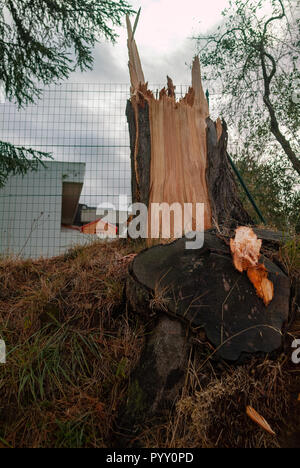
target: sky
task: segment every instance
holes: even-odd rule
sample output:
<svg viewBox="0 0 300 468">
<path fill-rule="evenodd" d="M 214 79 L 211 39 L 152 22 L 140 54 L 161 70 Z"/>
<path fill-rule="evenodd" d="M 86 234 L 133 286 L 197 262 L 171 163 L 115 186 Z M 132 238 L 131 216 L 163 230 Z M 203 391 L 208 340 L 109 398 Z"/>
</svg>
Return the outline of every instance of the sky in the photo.
<svg viewBox="0 0 300 468">
<path fill-rule="evenodd" d="M 158 84 L 164 83 L 168 74 L 173 79 L 174 83 L 189 84 L 190 80 L 189 66 L 195 53 L 195 42 L 191 38 L 198 33 L 205 33 L 212 28 L 222 20 L 221 11 L 229 5 L 229 0 L 129 0 L 135 10 L 141 9 L 141 14 L 135 36 L 143 67 L 145 78 L 149 83 Z M 116 46 L 105 42 L 98 44 L 94 51 L 95 62 L 93 71 L 85 73 L 74 73 L 71 78 L 72 82 L 96 81 L 122 83 L 127 83 L 129 78 L 127 65 L 128 61 L 127 46 L 127 34 L 124 21 L 124 26 L 116 30 L 119 35 Z M 134 17 L 130 20 L 134 23 Z"/>
<path fill-rule="evenodd" d="M 104 41 L 98 44 L 93 51 L 94 59 L 93 71 L 73 73 L 68 81 L 45 92 L 43 97 L 37 105 L 31 106 L 20 112 L 11 104 L 4 102 L 0 116 L 0 139 L 19 145 L 50 152 L 57 161 L 86 162 L 86 175 L 81 201 L 93 207 L 103 202 L 115 202 L 118 193 L 130 195 L 130 157 L 128 128 L 125 115 L 126 102 L 129 96 L 129 83 L 127 37 L 124 17 L 124 25 L 116 30 L 119 36 L 115 45 Z M 193 35 L 204 33 L 213 28 L 222 20 L 221 12 L 228 4 L 230 0 L 132 0 L 128 0 L 136 11 L 142 7 L 140 18 L 135 36 L 146 80 L 151 84 L 164 85 L 168 74 L 176 84 L 189 85 L 191 80 L 189 67 L 196 50 L 195 42 L 191 39 Z M 124 86 L 115 86 L 121 82 Z M 134 23 L 135 17 L 130 20 Z"/>
</svg>

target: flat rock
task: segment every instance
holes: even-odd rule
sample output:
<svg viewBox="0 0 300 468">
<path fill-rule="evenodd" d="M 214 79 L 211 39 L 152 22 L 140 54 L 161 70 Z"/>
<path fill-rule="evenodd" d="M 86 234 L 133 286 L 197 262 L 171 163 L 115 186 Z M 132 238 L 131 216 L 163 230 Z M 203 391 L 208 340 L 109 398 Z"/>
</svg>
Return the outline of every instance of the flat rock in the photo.
<svg viewBox="0 0 300 468">
<path fill-rule="evenodd" d="M 261 257 L 260 261 L 264 263 L 269 273 L 269 279 L 274 283 L 275 297 L 267 308 L 258 296 L 246 273 L 241 274 L 234 268 L 229 248 L 217 235 L 209 231 L 205 233 L 204 248 L 197 250 L 185 250 L 186 239 L 182 238 L 168 245 L 159 245 L 146 250 L 139 254 L 131 265 L 127 287 L 127 299 L 135 311 L 144 315 L 151 314 L 150 299 L 158 296 L 157 303 L 161 302 L 164 310 L 156 313 L 165 313 L 184 321 L 194 329 L 204 329 L 208 339 L 217 350 L 217 355 L 225 360 L 236 361 L 245 353 L 269 353 L 279 349 L 282 344 L 282 330 L 289 317 L 290 281 L 280 268 L 265 257 Z"/>
<path fill-rule="evenodd" d="M 149 333 L 138 365 L 130 377 L 128 396 L 126 407 L 118 423 L 119 428 L 124 435 L 136 432 L 145 419 L 150 419 L 167 411 L 168 412 L 174 403 L 184 383 L 188 361 L 190 347 L 185 335 L 185 331 L 182 323 L 177 320 L 170 319 L 167 315 L 163 315 L 157 322 L 153 330 Z"/>
<path fill-rule="evenodd" d="M 289 240 L 290 238 L 289 234 L 281 231 L 272 231 L 264 229 L 253 228 L 253 230 L 258 237 L 259 238 L 264 240 L 262 241 L 268 242 L 279 245 L 283 244 Z"/>
</svg>

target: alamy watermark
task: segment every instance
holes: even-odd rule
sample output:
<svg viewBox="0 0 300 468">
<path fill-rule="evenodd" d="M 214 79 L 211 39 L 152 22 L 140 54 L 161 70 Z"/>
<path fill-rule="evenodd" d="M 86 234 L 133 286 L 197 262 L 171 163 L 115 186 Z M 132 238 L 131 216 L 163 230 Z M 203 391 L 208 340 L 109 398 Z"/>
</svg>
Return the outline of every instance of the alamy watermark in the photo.
<svg viewBox="0 0 300 468">
<path fill-rule="evenodd" d="M 1 340 L 0 338 L 0 364 L 6 364 L 6 346 L 4 340 Z"/>
<path fill-rule="evenodd" d="M 295 364 L 300 364 L 300 339 L 295 339 L 292 344 L 292 348 L 296 350 L 292 353 L 292 362 Z"/>
<path fill-rule="evenodd" d="M 135 203 L 128 207 L 127 200 L 127 196 L 119 196 L 119 225 L 126 228 L 120 230 L 118 237 L 115 231 L 109 229 L 109 225 L 113 225 L 117 224 L 117 211 L 115 205 L 99 205 L 97 209 L 97 216 L 101 217 L 101 224 L 107 226 L 106 232 L 102 230 L 98 235 L 102 238 L 104 237 L 112 239 L 117 237 L 122 238 L 141 239 L 168 239 L 172 238 L 176 239 L 185 236 L 186 240 L 185 245 L 186 249 L 199 249 L 203 247 L 204 242 L 205 218 L 204 203 L 175 203 L 171 204 L 163 203 L 151 203 L 149 209 L 144 203 Z M 127 221 L 130 216 L 130 222 Z"/>
</svg>

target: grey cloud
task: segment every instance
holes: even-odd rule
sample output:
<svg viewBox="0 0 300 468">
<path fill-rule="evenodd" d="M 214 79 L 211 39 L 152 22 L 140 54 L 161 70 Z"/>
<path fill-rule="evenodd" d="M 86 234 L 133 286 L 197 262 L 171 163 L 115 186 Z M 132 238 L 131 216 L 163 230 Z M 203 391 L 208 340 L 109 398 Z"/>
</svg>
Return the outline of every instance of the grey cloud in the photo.
<svg viewBox="0 0 300 468">
<path fill-rule="evenodd" d="M 86 176 L 82 202 L 94 205 L 101 202 L 103 198 L 107 201 L 107 195 L 115 195 L 119 192 L 130 194 L 130 176 L 129 137 L 125 114 L 126 102 L 129 95 L 129 77 L 127 66 L 127 56 L 120 60 L 120 49 L 116 51 L 112 45 L 104 43 L 97 46 L 94 53 L 95 59 L 93 71 L 85 73 L 74 73 L 68 82 L 45 91 L 43 98 L 36 104 L 18 112 L 13 104 L 0 105 L 0 138 L 22 146 L 33 146 L 44 151 L 51 151 L 56 160 L 86 162 Z M 165 57 L 141 58 L 146 80 L 158 87 L 166 85 L 166 75 L 172 76 L 175 84 L 190 85 L 191 81 L 189 66 L 195 51 L 194 42 L 187 39 L 177 50 Z M 118 86 L 112 83 L 123 83 L 128 85 Z M 101 85 L 106 82 L 112 85 Z M 187 91 L 185 86 L 183 92 Z"/>
<path fill-rule="evenodd" d="M 98 43 L 93 52 L 94 62 L 93 70 L 82 73 L 78 71 L 72 74 L 69 81 L 74 83 L 81 82 L 85 82 L 92 83 L 90 82 L 115 83 L 128 83 L 129 77 L 127 66 L 127 60 L 124 64 L 117 61 L 115 53 L 115 48 L 118 46 L 107 43 Z"/>
<path fill-rule="evenodd" d="M 125 114 L 126 102 L 129 90 L 129 86 L 110 86 L 86 84 L 79 86 L 69 83 L 49 90 L 45 90 L 43 99 L 36 104 L 28 107 L 24 110 L 18 111 L 14 105 L 8 103 L 1 105 L 0 128 L 0 139 L 24 146 L 30 146 L 40 150 L 52 152 L 55 160 L 61 161 L 86 162 L 86 177 L 81 202 L 93 205 L 106 201 L 115 200 L 113 196 L 119 193 L 130 195 L 130 175 L 129 138 Z"/>
</svg>

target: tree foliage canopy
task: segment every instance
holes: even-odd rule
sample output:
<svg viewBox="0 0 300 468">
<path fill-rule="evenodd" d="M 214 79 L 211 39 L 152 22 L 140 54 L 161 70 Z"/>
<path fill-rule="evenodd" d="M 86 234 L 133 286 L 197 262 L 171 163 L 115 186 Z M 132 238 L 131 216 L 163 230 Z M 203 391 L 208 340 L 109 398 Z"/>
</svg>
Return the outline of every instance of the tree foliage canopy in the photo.
<svg viewBox="0 0 300 468">
<path fill-rule="evenodd" d="M 0 0 L 0 78 L 4 83 L 6 95 L 10 100 L 16 99 L 19 105 L 25 104 L 40 96 L 41 91 L 38 87 L 38 82 L 47 85 L 65 79 L 78 67 L 81 71 L 92 68 L 93 61 L 92 50 L 98 40 L 102 37 L 114 42 L 117 37 L 113 27 L 121 24 L 122 16 L 134 12 L 125 0 Z"/>
<path fill-rule="evenodd" d="M 299 143 L 300 113 L 300 73 L 299 68 L 300 46 L 299 33 L 300 21 L 297 12 L 298 0 L 230 0 L 230 7 L 223 12 L 224 20 L 213 33 L 196 38 L 201 62 L 205 68 L 204 78 L 212 82 L 213 90 L 220 94 L 219 105 L 224 118 L 234 125 L 238 122 L 237 129 L 240 135 L 244 134 L 247 141 L 251 141 L 259 148 L 263 145 L 267 151 L 270 145 L 287 157 L 294 170 L 300 175 Z"/>
<path fill-rule="evenodd" d="M 268 224 L 277 228 L 283 232 L 296 230 L 300 234 L 300 191 L 295 191 L 295 178 L 293 173 L 289 171 L 288 164 L 284 163 L 280 155 L 273 155 L 272 159 L 262 161 L 258 161 L 246 147 L 243 151 L 240 150 L 238 154 L 233 154 L 237 166 L 245 181 L 250 193 L 254 194 L 255 200 L 263 214 Z M 260 221 L 245 193 L 239 185 L 239 196 L 252 219 L 259 223 Z"/>
<path fill-rule="evenodd" d="M 121 23 L 122 17 L 133 12 L 129 4 L 124 0 L 0 0 L 0 80 L 3 84 L 6 98 L 17 103 L 20 107 L 33 102 L 41 96 L 42 92 L 40 86 L 49 85 L 68 78 L 70 74 L 78 68 L 82 71 L 92 68 L 93 62 L 92 50 L 98 40 L 102 38 L 115 42 L 117 36 L 113 28 Z M 24 173 L 30 170 L 35 170 L 44 158 L 51 155 L 30 149 L 16 147 L 8 143 L 0 142 L 0 188 L 9 174 Z"/>
<path fill-rule="evenodd" d="M 28 170 L 36 170 L 41 163 L 43 165 L 42 158 L 48 157 L 49 159 L 49 154 L 43 152 L 39 152 L 32 149 L 28 149 L 23 147 L 17 147 L 9 143 L 4 142 L 0 141 L 0 187 L 3 186 L 7 178 L 10 174 L 14 175 L 16 174 L 20 174 L 24 175 Z"/>
</svg>

